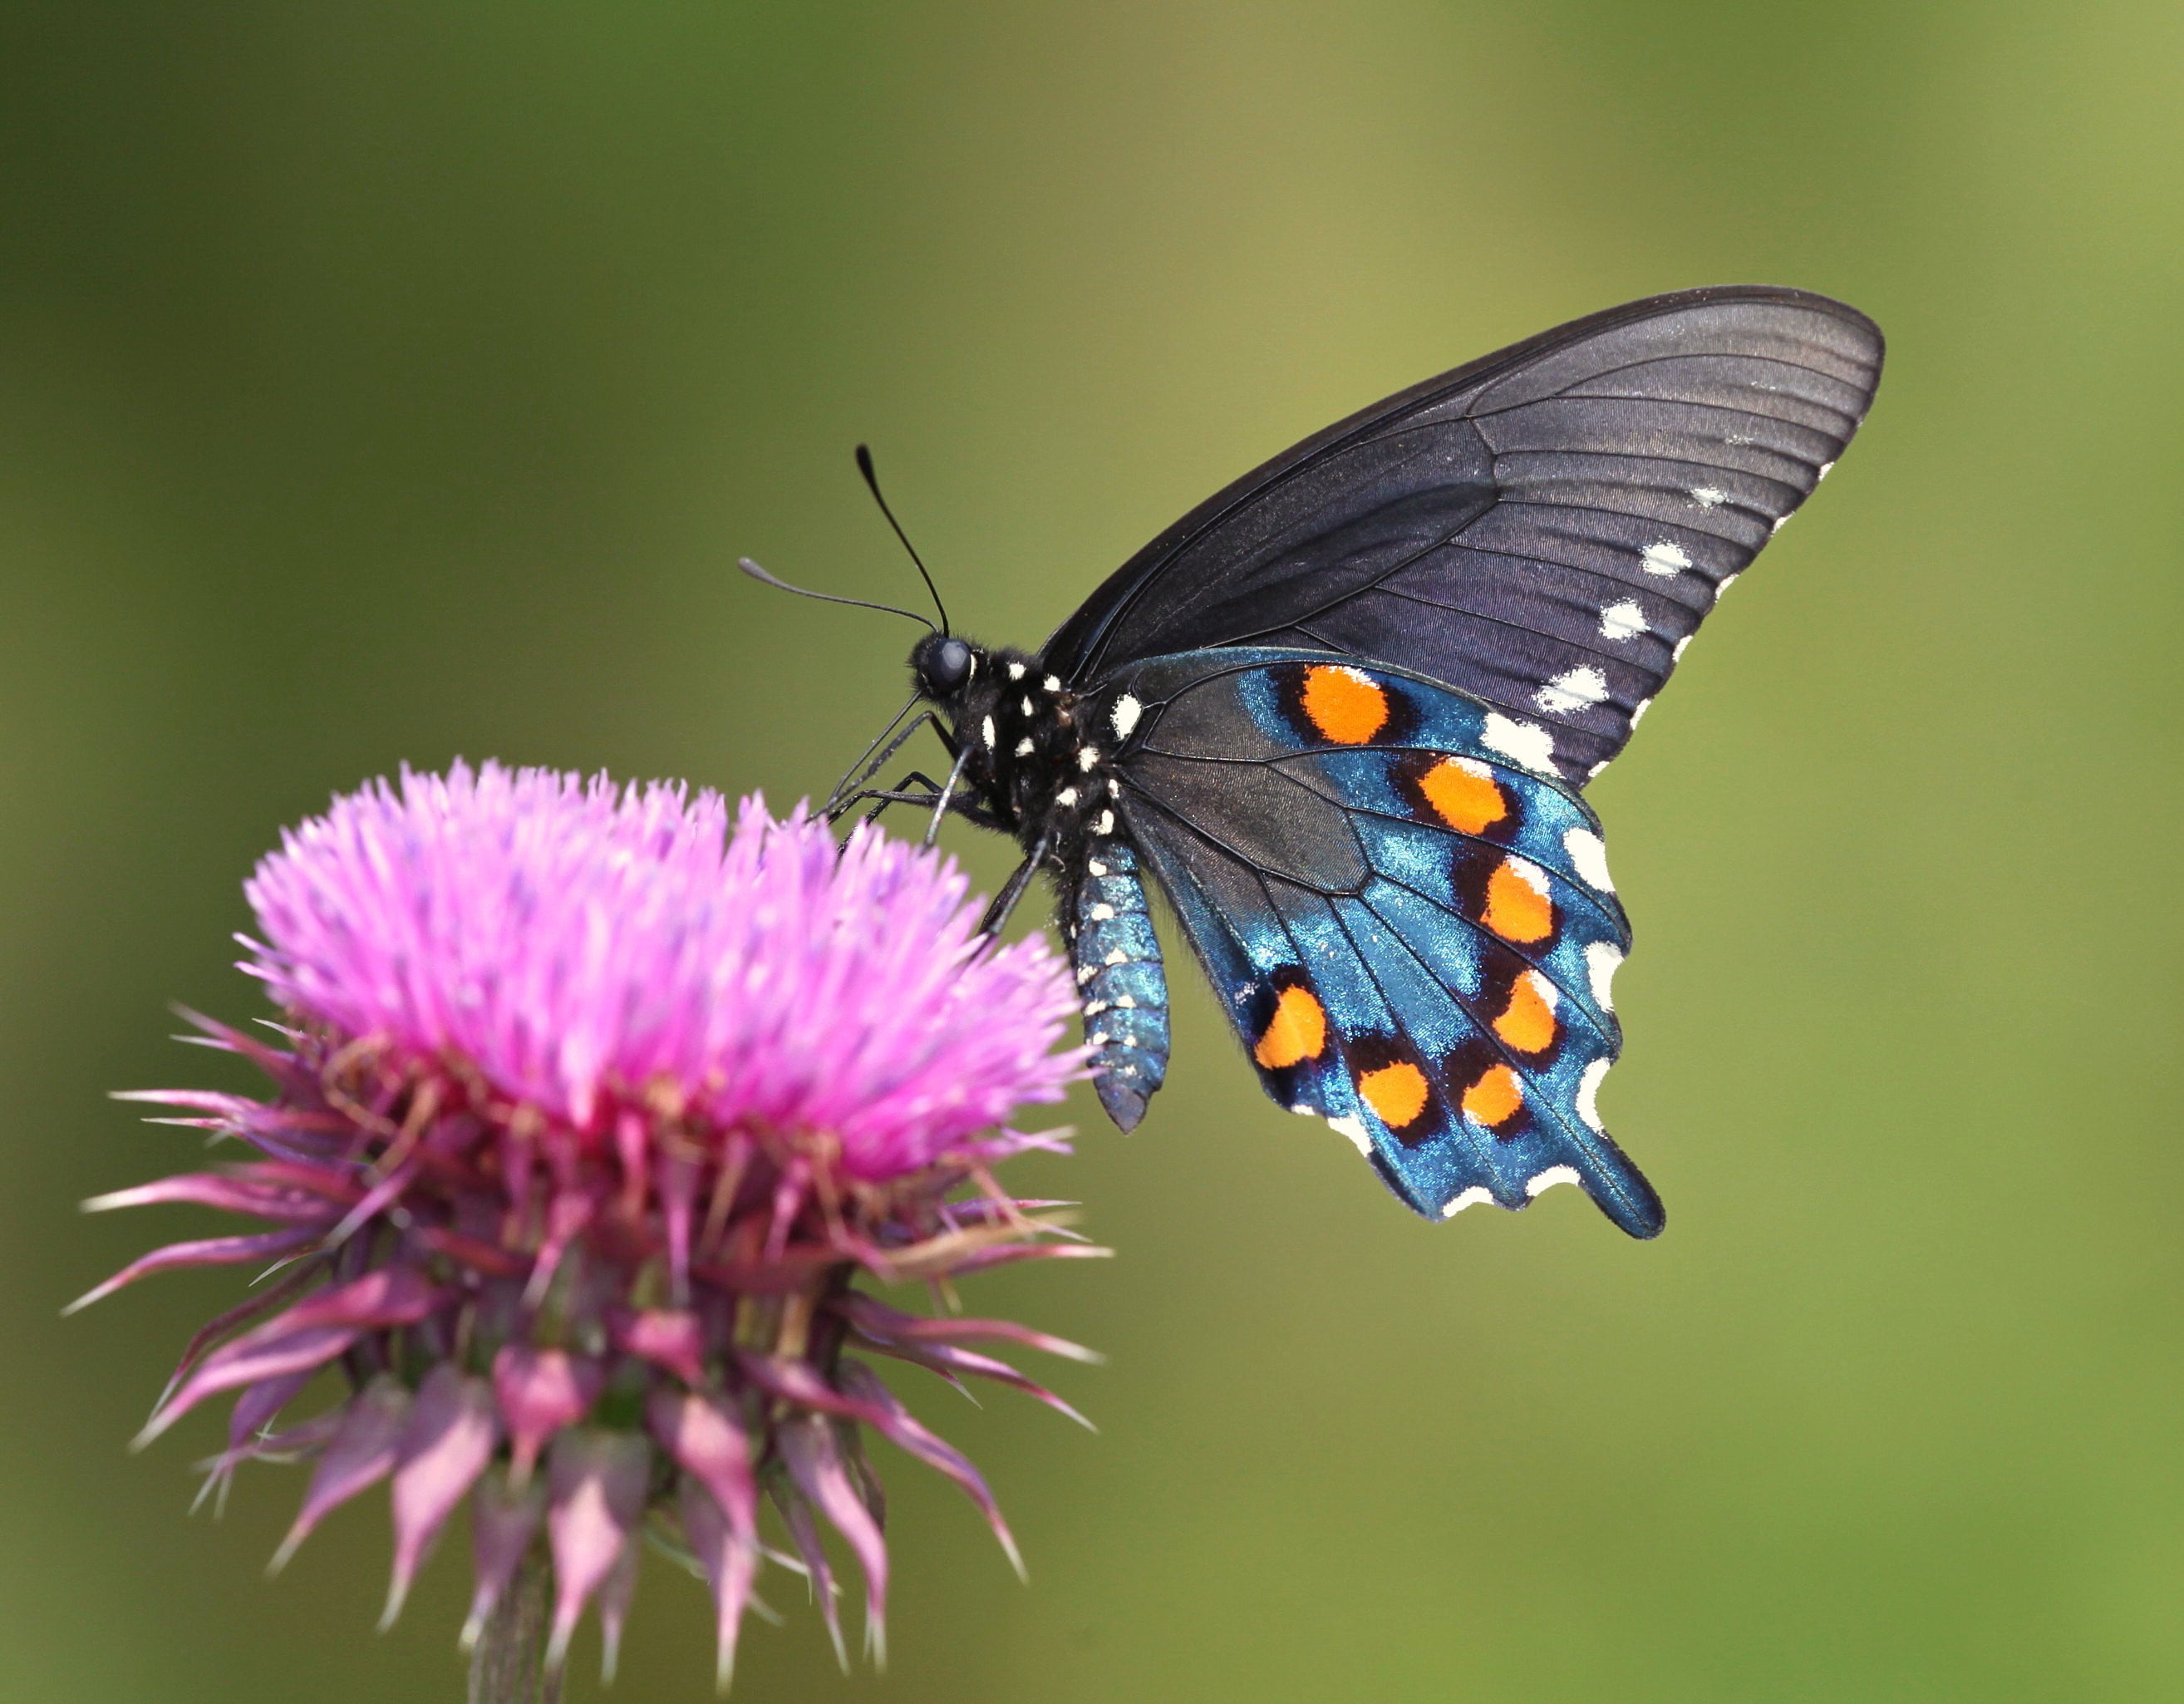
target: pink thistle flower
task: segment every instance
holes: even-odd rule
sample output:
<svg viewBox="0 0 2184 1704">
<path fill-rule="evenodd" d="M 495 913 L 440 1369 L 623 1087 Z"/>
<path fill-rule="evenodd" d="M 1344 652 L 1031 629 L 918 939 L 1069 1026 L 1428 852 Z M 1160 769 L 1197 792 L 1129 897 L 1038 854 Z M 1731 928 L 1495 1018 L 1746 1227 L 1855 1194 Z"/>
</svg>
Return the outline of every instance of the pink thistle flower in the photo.
<svg viewBox="0 0 2184 1704">
<path fill-rule="evenodd" d="M 373 784 L 287 835 L 246 886 L 260 931 L 242 967 L 265 982 L 287 1014 L 276 1042 L 196 1018 L 208 1042 L 254 1060 L 276 1086 L 265 1099 L 180 1089 L 135 1094 L 254 1149 L 254 1158 L 98 1198 L 90 1208 L 183 1202 L 231 1210 L 270 1228 L 170 1245 L 136 1260 L 76 1305 L 168 1266 L 273 1262 L 281 1276 L 192 1340 L 139 1442 L 217 1395 L 233 1396 L 227 1446 L 209 1466 L 216 1487 L 247 1460 L 310 1460 L 314 1472 L 276 1566 L 340 1503 L 389 1481 L 396 1539 L 389 1622 L 447 1520 L 470 1500 L 476 1585 L 465 1643 L 491 1623 L 531 1555 L 551 1556 L 550 1665 L 558 1666 L 585 1608 L 599 1606 L 610 1673 L 645 1530 L 708 1579 L 717 1605 L 722 1685 L 763 1559 L 759 1509 L 771 1503 L 841 1646 L 820 1522 L 838 1532 L 866 1574 L 868 1646 L 882 1653 L 887 1573 L 878 1483 L 861 1443 L 868 1427 L 957 1483 L 1017 1556 L 989 1489 L 969 1462 L 915 1419 L 854 1351 L 1011 1384 L 1073 1416 L 1066 1403 L 970 1344 L 999 1342 L 1088 1359 L 1076 1346 L 1011 1323 L 898 1311 L 855 1283 L 939 1281 L 1016 1260 L 1098 1254 L 993 1182 L 994 1162 L 1056 1139 L 1007 1129 L 1017 1106 L 1059 1099 L 1083 1058 L 1056 1046 L 1075 1008 L 1067 972 L 1041 941 L 993 947 L 977 935 L 961 874 L 940 857 L 861 830 L 838 850 L 822 824 L 744 803 L 732 832 L 719 796 L 488 766 Z M 287 1410 L 330 1368 L 346 1386 L 332 1407 L 298 1422 Z"/>
</svg>

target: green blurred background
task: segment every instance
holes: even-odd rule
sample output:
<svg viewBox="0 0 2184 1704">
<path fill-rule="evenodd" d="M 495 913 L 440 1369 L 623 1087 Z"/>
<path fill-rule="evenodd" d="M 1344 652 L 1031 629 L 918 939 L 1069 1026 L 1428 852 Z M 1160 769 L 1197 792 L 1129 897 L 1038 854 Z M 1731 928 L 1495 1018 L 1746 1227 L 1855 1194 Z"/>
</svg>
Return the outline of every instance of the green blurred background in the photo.
<svg viewBox="0 0 2184 1704">
<path fill-rule="evenodd" d="M 1763 279 L 1841 294 L 1892 338 L 1880 405 L 1841 472 L 1728 603 L 1627 757 L 1594 790 L 1639 933 L 1607 1113 L 1672 1207 L 1667 1237 L 1630 1243 L 1570 1190 L 1524 1215 L 1414 1222 L 1333 1137 L 1262 1102 L 1201 989 L 1184 988 L 1173 1085 L 1128 1142 L 1080 1102 L 1080 1156 L 1026 1164 L 1025 1188 L 1081 1197 L 1117 1261 L 982 1280 L 973 1300 L 1104 1346 L 1112 1363 L 1057 1377 L 1104 1428 L 1091 1437 L 1022 1402 L 922 1404 L 990 1472 L 1030 1556 L 1025 1589 L 949 1488 L 888 1461 L 900 1578 L 891 1671 L 839 1678 L 808 1606 L 749 1634 L 738 1697 L 934 1700 L 2172 1700 L 2184 1695 L 2184 1248 L 2178 1213 L 2179 354 L 2184 353 L 2184 12 L 2162 3 L 1508 3 L 159 6 L 74 3 L 0 14 L 0 1695 L 10 1699 L 338 1701 L 459 1696 L 460 1540 L 389 1636 L 372 1634 L 388 1548 L 382 1497 L 344 1510 L 277 1582 L 259 1577 L 301 1483 L 260 1469 L 220 1523 L 186 1513 L 210 1416 L 137 1458 L 124 1450 L 187 1332 L 234 1293 L 231 1275 L 169 1277 L 62 1324 L 58 1305 L 188 1215 L 79 1220 L 78 1198 L 187 1165 L 194 1143 L 102 1098 L 111 1087 L 212 1080 L 220 1064 L 167 1043 L 170 999 L 240 1017 L 259 1004 L 229 964 L 243 875 L 279 828 L 370 774 L 468 754 L 796 795 L 826 782 L 900 696 L 905 623 L 782 599 L 733 574 L 738 553 L 840 591 L 911 599 L 915 585 L 850 466 L 861 437 L 971 632 L 1030 644 L 1140 541 L 1242 467 L 1388 390 L 1578 313 L 1672 287 Z M 617 1697 L 710 1696 L 702 1595 L 650 1562 Z M 988 885 L 1005 849 L 961 842 Z M 596 1696 L 588 1634 L 571 1697 Z"/>
</svg>

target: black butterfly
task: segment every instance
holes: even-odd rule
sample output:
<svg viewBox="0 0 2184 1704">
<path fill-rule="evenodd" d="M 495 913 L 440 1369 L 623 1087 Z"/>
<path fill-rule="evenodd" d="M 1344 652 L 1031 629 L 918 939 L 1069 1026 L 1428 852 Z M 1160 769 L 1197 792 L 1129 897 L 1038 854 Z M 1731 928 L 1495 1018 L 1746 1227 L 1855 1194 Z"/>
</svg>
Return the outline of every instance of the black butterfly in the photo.
<svg viewBox="0 0 2184 1704">
<path fill-rule="evenodd" d="M 1596 1094 L 1620 1046 L 1609 983 L 1630 941 L 1583 786 L 1618 754 L 1714 601 L 1841 455 L 1874 397 L 1884 344 L 1871 321 L 1828 298 L 1781 288 L 1722 287 L 1656 297 L 1577 321 L 1401 393 L 1301 443 L 1203 503 L 1111 577 L 1036 654 L 975 646 L 940 627 L 911 654 L 921 715 L 838 789 L 829 809 L 911 802 L 1012 835 L 1027 853 L 989 919 L 995 927 L 1041 869 L 1058 885 L 1102 1102 L 1122 1128 L 1134 1126 L 1165 1074 L 1167 992 L 1142 877 L 1165 891 L 1270 1095 L 1343 1132 L 1413 1210 L 1442 1218 L 1480 1201 L 1516 1210 L 1554 1182 L 1578 1182 L 1626 1232 L 1646 1237 L 1663 1224 L 1658 1198 L 1602 1131 Z M 904 740 L 930 722 L 954 760 L 947 779 L 867 785 Z"/>
</svg>

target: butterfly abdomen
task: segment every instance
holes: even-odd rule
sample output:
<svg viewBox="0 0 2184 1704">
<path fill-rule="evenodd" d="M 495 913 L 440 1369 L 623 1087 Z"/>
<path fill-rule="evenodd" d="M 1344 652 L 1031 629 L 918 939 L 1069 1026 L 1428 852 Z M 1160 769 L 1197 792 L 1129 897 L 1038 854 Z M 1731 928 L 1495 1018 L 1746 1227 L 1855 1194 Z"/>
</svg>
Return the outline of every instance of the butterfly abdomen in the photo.
<svg viewBox="0 0 2184 1704">
<path fill-rule="evenodd" d="M 1167 997 L 1162 964 L 1134 852 L 1126 841 L 1099 838 L 1088 849 L 1082 880 L 1066 901 L 1064 923 L 1075 963 L 1097 1092 L 1111 1116 L 1126 1132 L 1139 1122 L 1150 1097 L 1163 1081 L 1169 1048 Z"/>
</svg>

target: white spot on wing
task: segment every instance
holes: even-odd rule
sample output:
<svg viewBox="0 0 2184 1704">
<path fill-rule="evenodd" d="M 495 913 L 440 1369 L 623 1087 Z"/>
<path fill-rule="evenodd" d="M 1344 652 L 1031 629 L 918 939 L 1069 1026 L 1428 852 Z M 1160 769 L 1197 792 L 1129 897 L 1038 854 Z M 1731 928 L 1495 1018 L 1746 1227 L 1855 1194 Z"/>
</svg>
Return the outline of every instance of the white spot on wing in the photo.
<svg viewBox="0 0 2184 1704">
<path fill-rule="evenodd" d="M 1541 710 L 1552 714 L 1568 713 L 1602 701 L 1607 695 L 1607 683 L 1600 670 L 1589 667 L 1577 667 L 1555 676 L 1535 693 L 1535 701 Z"/>
<path fill-rule="evenodd" d="M 1702 509 L 1709 511 L 1718 507 L 1728 500 L 1729 493 L 1717 488 L 1702 486 L 1691 489 L 1691 495 Z"/>
<path fill-rule="evenodd" d="M 1564 847 L 1579 877 L 1593 888 L 1609 894 L 1616 891 L 1605 857 L 1604 844 L 1598 835 L 1585 828 L 1572 828 L 1563 837 Z"/>
<path fill-rule="evenodd" d="M 1137 724 L 1142 713 L 1142 705 L 1131 695 L 1125 693 L 1117 700 L 1111 711 L 1111 722 L 1118 740 L 1126 740 Z"/>
<path fill-rule="evenodd" d="M 1518 855 L 1511 854 L 1504 859 L 1504 868 L 1524 881 L 1542 897 L 1551 897 L 1551 882 L 1547 873 L 1538 865 Z"/>
<path fill-rule="evenodd" d="M 1815 484 L 1825 479 L 1836 464 L 1832 460 L 1822 464 L 1818 467 L 1815 477 Z"/>
<path fill-rule="evenodd" d="M 1641 566 L 1649 573 L 1666 578 L 1693 567 L 1691 559 L 1680 545 L 1668 539 L 1645 545 L 1641 553 Z"/>
<path fill-rule="evenodd" d="M 1354 1116 L 1329 1117 L 1327 1121 L 1330 1127 L 1350 1141 L 1362 1155 L 1370 1157 L 1372 1151 L 1370 1138 L 1362 1123 Z"/>
<path fill-rule="evenodd" d="M 1535 1198 L 1547 1189 L 1560 1184 L 1581 1185 L 1581 1176 L 1575 1169 L 1568 1165 L 1557 1165 L 1545 1169 L 1528 1180 L 1524 1187 L 1528 1198 Z"/>
<path fill-rule="evenodd" d="M 1635 729 L 1649 708 L 1652 701 L 1650 697 L 1641 701 L 1632 708 L 1630 718 L 1630 726 Z"/>
<path fill-rule="evenodd" d="M 1582 1121 L 1596 1133 L 1605 1133 L 1597 1106 L 1598 1091 L 1613 1062 L 1607 1059 L 1598 1059 L 1589 1063 L 1583 1071 L 1575 1096 L 1575 1109 Z"/>
<path fill-rule="evenodd" d="M 1591 766 L 1587 777 L 1588 780 L 1595 779 L 1608 767 L 1608 760 L 1603 760 Z"/>
<path fill-rule="evenodd" d="M 1613 1012 L 1612 983 L 1616 972 L 1624 961 L 1624 953 L 1611 942 L 1596 941 L 1587 945 L 1584 953 L 1591 990 L 1596 1004 L 1604 1012 Z"/>
<path fill-rule="evenodd" d="M 1625 640 L 1650 631 L 1641 606 L 1635 601 L 1625 600 L 1604 606 L 1601 612 L 1599 629 L 1603 637 L 1618 641 Z"/>
<path fill-rule="evenodd" d="M 1780 531 L 1791 517 L 1786 513 L 1775 520 L 1770 526 L 1769 534 L 1770 537 Z"/>
<path fill-rule="evenodd" d="M 1713 594 L 1714 600 L 1718 602 L 1722 595 L 1740 576 L 1738 573 L 1730 573 L 1724 578 L 1715 587 Z"/>
<path fill-rule="evenodd" d="M 1481 1186 L 1473 1186 L 1461 1192 L 1440 1210 L 1440 1216 L 1445 1220 L 1450 1219 L 1470 1206 L 1479 1204 L 1491 1204 L 1493 1198 L 1490 1191 Z"/>
<path fill-rule="evenodd" d="M 1485 717 L 1480 740 L 1489 749 L 1534 772 L 1555 776 L 1553 737 L 1548 730 L 1531 723 L 1520 721 L 1491 711 Z"/>
<path fill-rule="evenodd" d="M 1692 635 L 1687 634 L 1676 642 L 1672 651 L 1672 664 L 1680 661 L 1691 641 Z"/>
</svg>

